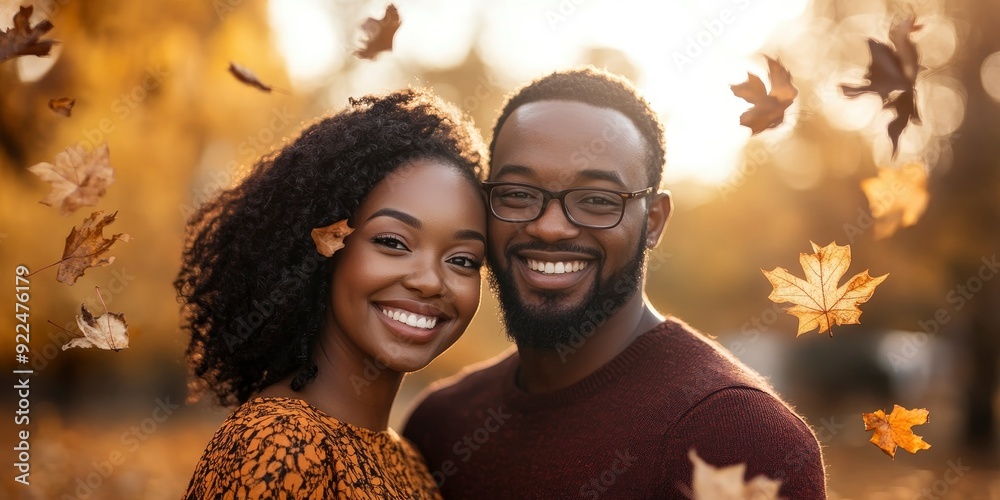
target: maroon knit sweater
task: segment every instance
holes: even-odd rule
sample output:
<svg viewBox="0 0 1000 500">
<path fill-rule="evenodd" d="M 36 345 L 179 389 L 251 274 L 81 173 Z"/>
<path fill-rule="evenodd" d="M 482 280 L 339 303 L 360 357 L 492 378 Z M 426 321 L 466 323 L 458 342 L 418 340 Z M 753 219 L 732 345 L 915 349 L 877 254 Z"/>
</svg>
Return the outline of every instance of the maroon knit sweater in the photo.
<svg viewBox="0 0 1000 500">
<path fill-rule="evenodd" d="M 475 499 L 510 498 L 684 498 L 691 484 L 692 468 L 687 451 L 694 447 L 701 458 L 716 467 L 746 462 L 746 480 L 761 473 L 782 481 L 780 496 L 790 499 L 826 499 L 824 466 L 818 442 L 808 425 L 755 373 L 714 342 L 672 318 L 636 339 L 627 349 L 598 370 L 572 386 L 550 393 L 530 395 L 514 385 L 519 356 L 514 352 L 440 382 L 429 389 L 408 420 L 403 433 L 421 450 L 445 498 Z"/>
</svg>

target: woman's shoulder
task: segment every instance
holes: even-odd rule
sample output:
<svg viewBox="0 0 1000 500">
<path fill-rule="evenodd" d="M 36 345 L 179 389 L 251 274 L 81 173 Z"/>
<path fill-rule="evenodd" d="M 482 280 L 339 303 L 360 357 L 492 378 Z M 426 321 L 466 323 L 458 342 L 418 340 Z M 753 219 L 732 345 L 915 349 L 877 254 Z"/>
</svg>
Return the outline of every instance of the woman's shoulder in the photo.
<svg viewBox="0 0 1000 500">
<path fill-rule="evenodd" d="M 200 498 L 224 491 L 241 490 L 250 498 L 255 498 L 266 492 L 313 492 L 322 498 L 334 479 L 332 461 L 334 453 L 330 446 L 328 433 L 334 422 L 329 422 L 316 410 L 301 400 L 286 398 L 258 398 L 250 400 L 238 407 L 219 428 L 207 446 L 190 482 L 187 498 Z M 307 493 L 304 498 L 313 497 Z"/>
</svg>

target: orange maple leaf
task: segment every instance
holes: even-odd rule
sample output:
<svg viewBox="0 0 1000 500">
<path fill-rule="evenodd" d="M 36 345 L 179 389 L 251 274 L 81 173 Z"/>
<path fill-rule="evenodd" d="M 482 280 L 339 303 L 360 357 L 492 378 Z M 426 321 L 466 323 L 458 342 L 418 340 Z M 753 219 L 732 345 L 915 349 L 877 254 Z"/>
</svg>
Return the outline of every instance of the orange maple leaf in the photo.
<svg viewBox="0 0 1000 500">
<path fill-rule="evenodd" d="M 861 187 L 868 199 L 872 215 L 875 219 L 875 237 L 879 239 L 891 236 L 900 226 L 905 227 L 914 225 L 924 213 L 928 202 L 927 183 L 927 173 L 922 162 L 910 162 L 897 169 L 891 168 L 879 168 L 877 177 L 861 180 Z"/>
<path fill-rule="evenodd" d="M 109 265 L 115 261 L 114 255 L 104 259 L 102 255 L 108 252 L 113 244 L 119 240 L 127 242 L 131 239 L 130 235 L 123 233 L 115 234 L 109 239 L 103 237 L 103 227 L 115 221 L 117 212 L 102 217 L 104 211 L 96 211 L 84 220 L 79 230 L 74 226 L 66 240 L 63 257 L 59 264 L 57 275 L 57 280 L 71 286 L 89 267 L 100 267 Z"/>
<path fill-rule="evenodd" d="M 396 32 L 401 25 L 401 21 L 397 9 L 393 4 L 389 4 L 386 8 L 384 15 L 382 19 L 369 18 L 362 24 L 362 29 L 368 37 L 363 43 L 363 47 L 355 51 L 356 56 L 365 59 L 374 59 L 378 53 L 391 50 L 393 46 L 393 39 Z"/>
<path fill-rule="evenodd" d="M 756 476 L 748 482 L 744 482 L 746 463 L 741 463 L 730 466 L 717 468 L 707 463 L 698 456 L 694 449 L 690 449 L 688 455 L 693 465 L 691 499 L 697 500 L 777 500 L 781 484 L 781 480 L 773 480 L 763 475 Z"/>
<path fill-rule="evenodd" d="M 344 247 L 343 240 L 354 231 L 347 224 L 347 220 L 345 219 L 324 227 L 312 229 L 311 235 L 318 252 L 326 257 L 330 257 L 338 250 Z"/>
<path fill-rule="evenodd" d="M 886 279 L 888 274 L 872 278 L 866 270 L 854 276 L 844 285 L 838 287 L 837 283 L 847 270 L 851 262 L 850 245 L 838 246 L 833 242 L 822 248 L 810 241 L 814 254 L 800 253 L 800 263 L 806 275 L 805 280 L 794 276 L 781 266 L 771 271 L 761 270 L 773 287 L 769 299 L 776 303 L 791 303 L 795 305 L 785 309 L 788 313 L 797 317 L 799 321 L 797 336 L 818 327 L 820 334 L 828 330 L 833 337 L 832 325 L 859 324 L 859 318 L 862 312 L 857 306 L 869 300 L 877 285 Z"/>
<path fill-rule="evenodd" d="M 786 109 L 791 105 L 798 93 L 797 89 L 792 84 L 792 78 L 787 69 L 777 60 L 765 56 L 768 64 L 768 75 L 771 82 L 771 92 L 767 92 L 761 79 L 752 73 L 747 72 L 747 82 L 730 86 L 736 96 L 754 105 L 740 116 L 740 124 L 749 127 L 752 131 L 752 135 L 759 133 L 764 130 L 775 127 L 782 123 Z"/>
<path fill-rule="evenodd" d="M 20 6 L 19 11 L 13 17 L 13 27 L 7 30 L 0 30 L 0 62 L 19 56 L 35 55 L 36 56 L 48 56 L 52 46 L 58 42 L 51 40 L 38 40 L 54 27 L 50 21 L 44 20 L 34 26 L 30 26 L 30 20 L 33 10 L 33 6 Z"/>
<path fill-rule="evenodd" d="M 922 449 L 927 449 L 932 446 L 924 441 L 922 437 L 915 435 L 910 428 L 915 425 L 920 425 L 929 421 L 929 411 L 925 409 L 908 410 L 898 405 L 894 405 L 892 412 L 887 416 L 884 411 L 880 409 L 873 413 L 862 413 L 866 431 L 871 430 L 875 431 L 870 441 L 878 447 L 893 459 L 897 446 L 902 448 L 911 453 L 915 453 Z"/>
<path fill-rule="evenodd" d="M 58 206 L 60 215 L 68 215 L 82 206 L 94 206 L 106 192 L 106 187 L 113 182 L 113 169 L 109 163 L 109 146 L 105 143 L 88 153 L 82 145 L 76 144 L 57 154 L 54 165 L 46 162 L 38 163 L 28 169 L 52 185 L 52 191 L 40 203 L 54 207 Z"/>
</svg>

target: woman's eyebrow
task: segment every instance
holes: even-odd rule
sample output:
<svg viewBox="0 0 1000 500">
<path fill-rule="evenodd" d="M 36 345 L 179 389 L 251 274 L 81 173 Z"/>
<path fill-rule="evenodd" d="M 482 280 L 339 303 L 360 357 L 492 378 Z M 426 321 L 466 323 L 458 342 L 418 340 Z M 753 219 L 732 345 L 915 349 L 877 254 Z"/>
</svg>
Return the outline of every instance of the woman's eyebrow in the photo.
<svg viewBox="0 0 1000 500">
<path fill-rule="evenodd" d="M 367 218 L 365 222 L 367 222 L 377 217 L 384 216 L 394 218 L 416 229 L 420 229 L 422 225 L 421 221 L 414 217 L 401 211 L 389 208 L 384 208 L 377 211 Z"/>
<path fill-rule="evenodd" d="M 481 232 L 477 231 L 468 229 L 466 229 L 456 231 L 455 238 L 459 240 L 476 240 L 480 241 L 485 244 L 486 242 L 485 236 Z"/>
</svg>

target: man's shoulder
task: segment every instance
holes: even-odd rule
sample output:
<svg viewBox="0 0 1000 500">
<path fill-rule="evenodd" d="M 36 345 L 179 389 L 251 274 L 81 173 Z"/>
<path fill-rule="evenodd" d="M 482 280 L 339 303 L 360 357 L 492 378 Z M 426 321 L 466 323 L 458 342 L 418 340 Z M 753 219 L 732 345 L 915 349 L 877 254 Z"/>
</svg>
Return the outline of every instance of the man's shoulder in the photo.
<svg viewBox="0 0 1000 500">
<path fill-rule="evenodd" d="M 646 351 L 645 376 L 655 380 L 661 388 L 658 392 L 664 403 L 676 407 L 679 401 L 687 408 L 693 407 L 715 393 L 734 388 L 746 388 L 765 393 L 778 405 L 787 406 L 774 391 L 765 378 L 739 360 L 735 356 L 713 339 L 676 318 L 667 318 L 664 322 L 635 341 L 642 342 L 641 350 Z"/>
</svg>

